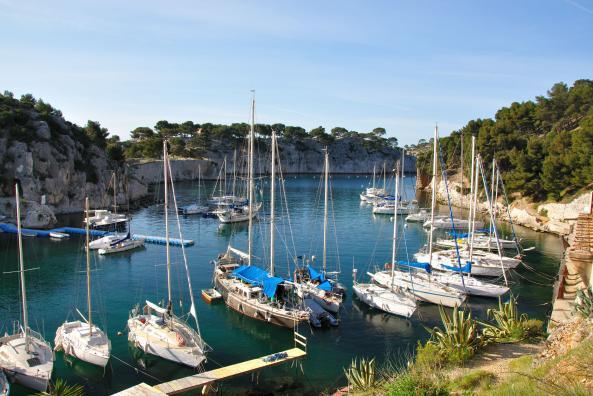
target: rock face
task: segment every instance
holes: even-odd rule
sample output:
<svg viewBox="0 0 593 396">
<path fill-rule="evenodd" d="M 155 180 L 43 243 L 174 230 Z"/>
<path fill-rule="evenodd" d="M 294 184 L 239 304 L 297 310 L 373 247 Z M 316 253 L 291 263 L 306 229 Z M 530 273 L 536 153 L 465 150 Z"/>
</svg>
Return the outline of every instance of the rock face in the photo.
<svg viewBox="0 0 593 396">
<path fill-rule="evenodd" d="M 551 233 L 563 236 L 570 235 L 580 213 L 589 208 L 591 193 L 587 192 L 567 203 L 546 203 L 537 205 L 531 204 L 523 200 L 514 201 L 511 205 L 510 212 L 510 217 L 513 223 L 538 231 Z M 447 184 L 441 179 L 437 185 L 437 198 L 439 202 L 446 204 L 448 196 L 452 205 L 456 207 L 469 207 L 469 197 L 461 195 L 461 185 L 456 175 L 448 178 Z M 502 197 L 499 197 L 496 206 L 499 218 L 508 221 L 509 217 Z M 483 194 L 478 199 L 478 211 L 486 215 L 489 209 Z M 426 184 L 428 189 L 432 186 L 432 181 Z M 466 191 L 469 183 L 464 184 Z"/>
</svg>

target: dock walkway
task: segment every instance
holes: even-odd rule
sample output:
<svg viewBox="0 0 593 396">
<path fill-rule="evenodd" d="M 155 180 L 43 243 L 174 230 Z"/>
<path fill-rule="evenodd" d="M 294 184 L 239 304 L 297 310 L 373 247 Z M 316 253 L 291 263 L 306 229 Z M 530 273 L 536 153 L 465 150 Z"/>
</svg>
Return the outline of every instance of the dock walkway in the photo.
<svg viewBox="0 0 593 396">
<path fill-rule="evenodd" d="M 23 234 L 27 236 L 44 237 L 50 237 L 50 233 L 54 232 L 58 232 L 77 235 L 84 235 L 87 231 L 83 228 L 67 227 L 54 228 L 56 229 L 46 230 L 22 228 L 21 230 Z M 165 237 L 141 235 L 132 233 L 131 238 L 137 240 L 144 239 L 144 243 L 164 245 L 166 242 Z M 189 246 L 194 244 L 194 240 L 182 240 L 178 238 L 169 238 L 170 245 L 175 246 Z M 0 232 L 15 234 L 17 233 L 17 228 L 15 225 L 6 223 L 0 223 Z M 90 230 L 90 235 L 94 237 L 101 237 L 110 233 L 108 231 L 96 230 Z"/>
</svg>

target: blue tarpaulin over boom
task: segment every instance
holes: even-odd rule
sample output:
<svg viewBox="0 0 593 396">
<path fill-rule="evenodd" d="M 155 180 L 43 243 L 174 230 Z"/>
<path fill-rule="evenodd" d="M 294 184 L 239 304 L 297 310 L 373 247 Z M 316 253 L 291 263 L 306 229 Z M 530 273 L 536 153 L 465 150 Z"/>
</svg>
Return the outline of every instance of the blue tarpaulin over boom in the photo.
<svg viewBox="0 0 593 396">
<path fill-rule="evenodd" d="M 460 268 L 458 265 L 450 265 L 452 266 L 442 264 L 441 266 L 445 269 L 451 271 L 456 272 L 471 273 L 471 261 L 467 261 L 465 265 Z"/>
<path fill-rule="evenodd" d="M 324 281 L 320 283 L 317 287 L 318 288 L 325 291 L 330 291 L 332 290 L 332 286 L 330 282 L 328 280 L 324 280 Z"/>
<path fill-rule="evenodd" d="M 237 277 L 251 284 L 262 287 L 265 295 L 271 298 L 276 294 L 277 286 L 285 280 L 277 277 L 272 277 L 264 270 L 256 266 L 251 266 L 241 266 L 233 271 L 233 274 Z"/>
<path fill-rule="evenodd" d="M 458 238 L 466 238 L 470 236 L 470 233 L 457 233 L 455 234 L 456 236 Z M 482 229 L 475 230 L 475 234 L 481 234 L 488 233 L 489 231 L 489 229 L 484 228 Z M 455 235 L 452 232 L 448 234 L 452 236 Z"/>
<path fill-rule="evenodd" d="M 325 280 L 325 278 L 322 273 L 319 272 L 312 267 L 311 266 L 307 266 L 309 272 L 309 276 L 312 281 L 319 281 L 321 282 Z"/>
<path fill-rule="evenodd" d="M 396 265 L 403 267 L 408 267 L 422 269 L 426 271 L 427 273 L 431 273 L 431 268 L 430 264 L 426 263 L 413 262 L 403 261 L 397 261 Z"/>
</svg>

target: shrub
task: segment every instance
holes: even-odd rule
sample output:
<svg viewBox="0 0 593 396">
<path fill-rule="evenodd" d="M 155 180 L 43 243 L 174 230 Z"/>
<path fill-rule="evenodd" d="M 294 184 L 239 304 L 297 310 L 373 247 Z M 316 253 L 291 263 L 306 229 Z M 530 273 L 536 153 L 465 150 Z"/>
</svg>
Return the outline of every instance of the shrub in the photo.
<svg viewBox="0 0 593 396">
<path fill-rule="evenodd" d="M 411 395 L 434 396 L 444 396 L 449 395 L 446 378 L 442 377 L 436 377 L 429 372 L 427 372 L 413 368 L 412 369 L 399 373 L 395 380 L 386 386 L 385 393 L 390 396 L 406 396 Z"/>
<path fill-rule="evenodd" d="M 581 289 L 577 291 L 577 295 L 575 307 L 575 312 L 584 318 L 588 318 L 593 317 L 593 287 L 590 287 L 586 289 Z"/>
<path fill-rule="evenodd" d="M 477 322 L 471 318 L 471 312 L 466 314 L 465 310 L 460 310 L 456 305 L 450 317 L 441 305 L 439 309 L 444 329 L 436 327 L 431 331 L 431 339 L 428 343 L 432 343 L 438 347 L 441 358 L 446 362 L 454 364 L 461 364 L 470 358 L 474 355 L 478 347 L 482 345 L 482 340 L 478 331 Z"/>
<path fill-rule="evenodd" d="M 366 391 L 371 389 L 375 386 L 376 380 L 376 366 L 375 359 L 373 358 L 369 360 L 363 358 L 359 361 L 355 358 L 348 369 L 344 370 L 344 372 L 348 380 L 349 386 L 356 391 Z"/>
<path fill-rule="evenodd" d="M 522 323 L 525 334 L 525 339 L 533 339 L 542 337 L 545 333 L 543 329 L 543 321 L 536 319 L 529 319 Z"/>
<path fill-rule="evenodd" d="M 439 348 L 436 344 L 429 342 L 423 345 L 419 340 L 418 342 L 415 359 L 414 363 L 417 368 L 426 370 L 437 369 L 443 366 L 443 358 L 440 352 Z"/>
<path fill-rule="evenodd" d="M 67 382 L 61 379 L 57 379 L 54 384 L 50 384 L 49 391 L 37 393 L 36 396 L 84 396 L 84 389 L 82 385 L 68 385 Z"/>
<path fill-rule="evenodd" d="M 484 326 L 483 333 L 484 337 L 498 342 L 517 342 L 523 340 L 527 337 L 527 331 L 525 327 L 528 318 L 526 314 L 519 315 L 518 311 L 516 298 L 511 294 L 509 301 L 502 303 L 502 299 L 499 297 L 499 305 L 498 309 L 488 309 L 487 314 L 488 318 L 492 318 L 495 323 L 479 322 Z"/>
<path fill-rule="evenodd" d="M 473 390 L 477 388 L 482 389 L 487 389 L 492 383 L 496 376 L 491 372 L 483 370 L 477 370 L 461 376 L 453 381 L 450 386 L 452 391 L 457 390 L 468 391 Z"/>
</svg>

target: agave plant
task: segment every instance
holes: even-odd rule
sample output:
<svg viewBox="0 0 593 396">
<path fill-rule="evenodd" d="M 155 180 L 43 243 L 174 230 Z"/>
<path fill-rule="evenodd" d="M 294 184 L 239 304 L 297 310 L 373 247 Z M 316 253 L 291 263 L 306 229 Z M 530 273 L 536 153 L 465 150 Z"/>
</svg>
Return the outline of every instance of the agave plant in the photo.
<svg viewBox="0 0 593 396">
<path fill-rule="evenodd" d="M 518 311 L 516 298 L 511 293 L 509 300 L 504 304 L 499 296 L 499 304 L 498 309 L 488 309 L 487 316 L 492 319 L 495 323 L 479 322 L 484 326 L 483 333 L 486 338 L 495 340 L 501 342 L 514 342 L 523 340 L 526 335 L 524 324 L 528 321 L 528 316 L 524 314 L 519 315 Z"/>
<path fill-rule="evenodd" d="M 575 305 L 575 311 L 584 318 L 588 318 L 593 317 L 593 287 L 590 286 L 586 289 L 579 289 L 577 292 L 577 296 L 575 301 L 578 301 Z"/>
<path fill-rule="evenodd" d="M 35 396 L 84 396 L 84 389 L 82 385 L 68 385 L 67 382 L 61 379 L 57 379 L 53 385 L 50 384 L 50 391 L 37 393 Z"/>
<path fill-rule="evenodd" d="M 450 317 L 441 305 L 439 308 L 441 319 L 444 329 L 437 327 L 432 329 L 430 342 L 438 346 L 441 353 L 446 360 L 453 363 L 461 363 L 475 354 L 476 350 L 482 343 L 482 341 L 478 331 L 477 322 L 472 319 L 471 312 L 467 313 L 455 306 Z"/>
<path fill-rule="evenodd" d="M 368 360 L 362 357 L 359 362 L 355 357 L 348 369 L 344 370 L 344 372 L 348 380 L 349 385 L 353 391 L 367 391 L 373 388 L 376 383 L 376 368 L 375 357 Z"/>
</svg>

